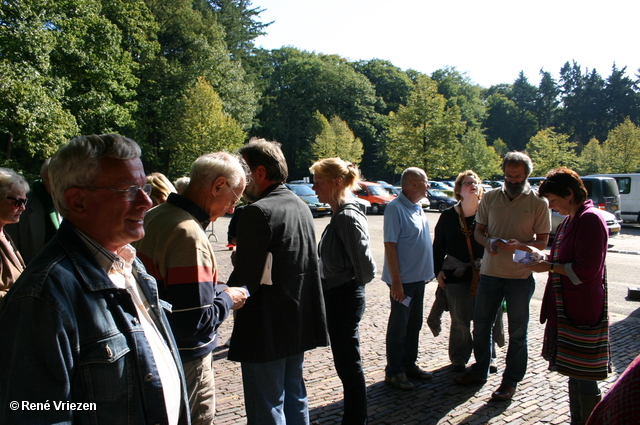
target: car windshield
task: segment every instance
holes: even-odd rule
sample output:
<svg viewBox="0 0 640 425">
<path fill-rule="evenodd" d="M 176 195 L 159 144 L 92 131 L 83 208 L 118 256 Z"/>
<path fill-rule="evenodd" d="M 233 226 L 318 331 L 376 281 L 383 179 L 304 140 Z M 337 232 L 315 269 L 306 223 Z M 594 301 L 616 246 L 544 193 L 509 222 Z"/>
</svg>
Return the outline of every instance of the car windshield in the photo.
<svg viewBox="0 0 640 425">
<path fill-rule="evenodd" d="M 389 194 L 382 186 L 373 185 L 369 185 L 368 188 L 370 192 L 372 195 L 381 196 L 385 196 Z"/>
<path fill-rule="evenodd" d="M 440 197 L 447 196 L 444 192 L 438 189 L 429 189 L 429 193 L 433 195 L 434 196 L 438 196 Z"/>
<path fill-rule="evenodd" d="M 296 195 L 301 196 L 314 196 L 316 195 L 312 188 L 310 186 L 301 184 L 299 185 L 289 185 L 289 187 Z"/>
</svg>

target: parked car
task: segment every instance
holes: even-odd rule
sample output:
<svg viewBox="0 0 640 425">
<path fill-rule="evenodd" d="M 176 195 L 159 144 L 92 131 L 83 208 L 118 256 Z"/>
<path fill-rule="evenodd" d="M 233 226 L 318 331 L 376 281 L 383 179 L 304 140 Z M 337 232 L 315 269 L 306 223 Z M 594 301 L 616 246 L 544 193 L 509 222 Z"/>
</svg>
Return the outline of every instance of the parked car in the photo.
<svg viewBox="0 0 640 425">
<path fill-rule="evenodd" d="M 607 211 L 603 210 L 599 210 L 599 212 L 604 218 L 609 232 L 609 236 L 612 237 L 617 235 L 620 233 L 621 227 L 620 223 L 615 216 Z M 553 210 L 551 214 L 551 218 L 552 226 L 549 241 L 552 242 L 556 234 L 558 227 L 566 216 L 562 215 Z"/>
<path fill-rule="evenodd" d="M 458 202 L 455 198 L 448 195 L 442 191 L 437 189 L 427 189 L 427 196 L 429 203 L 429 208 L 434 209 L 441 211 L 441 212 L 454 205 Z"/>
<path fill-rule="evenodd" d="M 429 188 L 436 189 L 438 189 L 442 191 L 453 191 L 454 187 L 449 185 L 448 183 L 440 181 L 429 181 Z"/>
<path fill-rule="evenodd" d="M 398 196 L 400 194 L 401 190 L 401 189 L 383 181 L 378 181 L 377 183 L 381 185 L 388 193 L 394 196 Z"/>
<path fill-rule="evenodd" d="M 382 214 L 388 203 L 392 201 L 395 197 L 387 192 L 383 187 L 383 186 L 377 183 L 365 181 L 359 183 L 360 187 L 354 192 L 358 197 L 368 201 L 372 204 L 368 210 L 371 214 Z"/>
<path fill-rule="evenodd" d="M 503 182 L 501 181 L 494 181 L 486 180 L 481 183 L 492 186 L 494 188 L 498 188 L 502 186 Z"/>
<path fill-rule="evenodd" d="M 355 195 L 355 193 L 351 193 L 351 195 L 355 201 L 358 205 L 363 214 L 366 214 L 368 209 L 371 207 L 371 203 L 365 199 L 363 199 Z"/>
<path fill-rule="evenodd" d="M 319 217 L 329 215 L 331 214 L 331 209 L 330 205 L 320 202 L 314 190 L 307 184 L 289 184 L 291 183 L 285 185 L 291 190 L 304 202 L 309 206 L 311 212 L 314 217 Z"/>
<path fill-rule="evenodd" d="M 588 198 L 592 200 L 596 208 L 606 211 L 614 215 L 617 221 L 621 221 L 620 202 L 620 197 L 616 180 L 611 177 L 595 176 L 583 176 L 581 178 L 588 193 Z M 545 178 L 543 177 L 530 177 L 528 180 L 533 189 L 537 191 L 539 186 Z"/>
<path fill-rule="evenodd" d="M 620 217 L 623 221 L 632 222 L 640 222 L 640 173 L 627 173 L 625 174 L 599 174 L 593 176 L 607 177 L 611 177 L 615 179 L 618 185 L 620 200 Z"/>
</svg>

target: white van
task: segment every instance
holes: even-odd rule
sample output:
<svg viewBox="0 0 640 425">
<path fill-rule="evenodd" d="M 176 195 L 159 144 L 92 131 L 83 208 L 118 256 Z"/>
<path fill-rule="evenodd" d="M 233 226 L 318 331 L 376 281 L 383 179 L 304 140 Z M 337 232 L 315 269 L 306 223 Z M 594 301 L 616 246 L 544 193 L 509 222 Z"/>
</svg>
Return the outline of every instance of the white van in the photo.
<svg viewBox="0 0 640 425">
<path fill-rule="evenodd" d="M 621 173 L 619 174 L 599 174 L 595 176 L 605 176 L 614 178 L 618 184 L 620 199 L 620 210 L 622 220 L 628 222 L 637 222 L 640 217 L 640 173 Z"/>
</svg>

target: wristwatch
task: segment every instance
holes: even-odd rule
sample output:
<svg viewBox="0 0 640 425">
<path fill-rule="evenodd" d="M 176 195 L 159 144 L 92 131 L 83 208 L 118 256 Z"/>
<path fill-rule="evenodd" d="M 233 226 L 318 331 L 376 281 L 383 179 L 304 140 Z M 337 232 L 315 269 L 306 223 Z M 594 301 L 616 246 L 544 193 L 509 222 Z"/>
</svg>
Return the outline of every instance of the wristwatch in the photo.
<svg viewBox="0 0 640 425">
<path fill-rule="evenodd" d="M 554 268 L 555 264 L 553 263 L 551 263 L 549 270 L 549 272 L 553 274 L 554 272 L 555 274 Z"/>
</svg>

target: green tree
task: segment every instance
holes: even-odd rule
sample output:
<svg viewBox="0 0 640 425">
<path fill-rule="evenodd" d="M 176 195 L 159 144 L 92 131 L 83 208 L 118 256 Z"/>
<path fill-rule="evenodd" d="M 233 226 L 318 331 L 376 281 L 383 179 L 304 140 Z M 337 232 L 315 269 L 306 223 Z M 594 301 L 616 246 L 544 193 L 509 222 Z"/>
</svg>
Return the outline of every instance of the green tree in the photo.
<svg viewBox="0 0 640 425">
<path fill-rule="evenodd" d="M 549 72 L 541 70 L 540 73 L 542 77 L 537 91 L 537 95 L 535 103 L 535 111 L 538 122 L 542 128 L 546 128 L 554 126 L 556 123 L 558 114 L 558 110 L 560 102 L 559 98 L 560 92 L 556 82 Z"/>
<path fill-rule="evenodd" d="M 355 62 L 353 65 L 356 71 L 366 76 L 372 84 L 379 100 L 376 106 L 376 111 L 385 115 L 392 111 L 397 111 L 400 105 L 406 104 L 409 96 L 413 87 L 413 83 L 405 72 L 388 61 L 376 59 Z"/>
<path fill-rule="evenodd" d="M 609 171 L 609 166 L 606 159 L 604 151 L 600 143 L 596 138 L 592 138 L 589 142 L 583 149 L 578 161 L 578 165 L 576 170 L 580 175 L 584 175 L 606 173 Z"/>
<path fill-rule="evenodd" d="M 462 147 L 460 157 L 462 165 L 460 171 L 470 169 L 476 172 L 481 178 L 488 179 L 500 173 L 501 158 L 496 152 L 493 146 L 487 146 L 486 138 L 478 128 L 471 128 L 466 131 L 461 140 Z"/>
<path fill-rule="evenodd" d="M 603 93 L 604 99 L 603 98 L 604 105 L 606 125 L 607 129 L 612 129 L 629 117 L 632 122 L 640 124 L 640 94 L 638 86 L 638 82 L 633 80 L 625 75 L 626 67 L 618 69 L 614 63 L 611 74 L 607 79 Z"/>
<path fill-rule="evenodd" d="M 388 140 L 386 146 L 386 153 L 390 164 L 398 170 L 411 166 L 417 166 L 423 168 L 431 178 L 448 177 L 452 170 L 457 169 L 459 162 L 460 142 L 458 138 L 465 129 L 458 107 L 446 108 L 446 100 L 443 95 L 437 93 L 437 83 L 428 76 L 419 76 L 414 89 L 409 99 L 407 106 L 401 106 L 396 114 L 391 113 L 389 119 Z"/>
<path fill-rule="evenodd" d="M 224 38 L 227 49 L 234 59 L 242 62 L 253 53 L 254 47 L 253 39 L 265 34 L 265 30 L 272 22 L 264 23 L 258 20 L 259 16 L 264 10 L 260 8 L 251 8 L 252 1 L 248 0 L 208 0 L 213 9 L 216 14 L 219 23 L 224 27 L 225 33 Z"/>
<path fill-rule="evenodd" d="M 636 126 L 628 117 L 623 122 L 609 132 L 608 138 L 603 144 L 603 149 L 612 173 L 623 173 L 636 172 L 640 171 L 640 127 Z"/>
<path fill-rule="evenodd" d="M 116 131 L 125 132 L 135 125 L 132 115 L 136 109 L 135 90 L 138 83 L 136 56 L 128 48 L 141 39 L 137 30 L 145 25 L 145 17 L 137 12 L 147 8 L 141 0 L 108 2 L 104 0 L 70 0 L 62 2 L 26 0 L 0 3 L 0 57 L 3 63 L 2 77 L 4 84 L 17 92 L 3 99 L 5 140 L 14 140 L 14 158 L 46 158 L 54 148 L 71 134 Z M 39 167 L 39 161 L 25 162 L 25 167 Z M 128 25 L 122 22 L 133 16 Z"/>
<path fill-rule="evenodd" d="M 529 83 L 529 82 L 523 71 L 520 71 L 518 77 L 514 82 L 511 88 L 510 98 L 521 111 L 534 111 L 538 94 L 537 88 Z"/>
<path fill-rule="evenodd" d="M 570 168 L 575 168 L 577 161 L 577 157 L 575 151 L 577 144 L 569 141 L 570 136 L 555 132 L 553 128 L 547 128 L 538 132 L 535 136 L 533 136 L 527 145 L 527 150 L 534 164 L 533 176 L 544 176 L 550 170 L 562 166 Z"/>
<path fill-rule="evenodd" d="M 369 176 L 378 171 L 374 165 L 378 130 L 376 126 L 380 115 L 375 112 L 376 94 L 371 82 L 362 74 L 356 72 L 351 64 L 341 57 L 333 55 L 320 55 L 287 47 L 270 52 L 269 67 L 263 69 L 263 78 L 268 81 L 263 97 L 263 107 L 258 117 L 258 122 L 251 134 L 280 142 L 287 161 L 292 178 L 308 175 L 308 163 L 310 159 L 311 145 L 318 133 L 313 129 L 312 122 L 316 110 L 327 117 L 338 116 L 347 123 L 357 137 L 362 140 L 364 150 L 361 170 Z"/>
<path fill-rule="evenodd" d="M 329 120 L 319 112 L 315 113 L 314 118 L 320 131 L 312 145 L 311 150 L 312 162 L 322 158 L 339 157 L 344 160 L 359 165 L 361 161 L 363 152 L 363 146 L 361 140 L 355 136 L 345 121 L 341 120 L 338 116 L 334 116 Z"/>
<path fill-rule="evenodd" d="M 514 101 L 505 95 L 499 92 L 495 92 L 487 98 L 487 118 L 485 122 L 486 133 L 489 140 L 494 141 L 500 137 L 506 143 L 510 150 L 524 150 L 527 142 L 535 133 L 538 126 L 536 118 L 532 111 L 519 108 Z"/>
<path fill-rule="evenodd" d="M 252 125 L 257 106 L 257 93 L 239 62 L 233 61 L 226 48 L 223 28 L 218 22 L 212 6 L 205 0 L 145 0 L 157 25 L 158 52 L 148 59 L 149 64 L 141 69 L 138 96 L 139 107 L 136 116 L 136 138 L 142 145 L 145 156 L 146 166 L 151 169 L 165 170 L 173 160 L 166 156 L 172 151 L 165 148 L 171 124 L 183 97 L 198 78 L 203 76 L 221 98 L 224 111 L 232 117 L 247 131 Z"/>
<path fill-rule="evenodd" d="M 492 146 L 498 155 L 502 158 L 509 152 L 509 148 L 504 141 L 500 138 L 499 138 L 494 141 Z"/>
<path fill-rule="evenodd" d="M 582 144 L 594 137 L 604 140 L 608 131 L 605 121 L 605 106 L 603 94 L 605 83 L 595 69 L 590 72 L 587 70 L 582 74 L 581 66 L 574 61 L 571 66 L 567 61 L 560 72 L 560 79 L 562 91 L 562 102 L 564 107 L 562 111 L 562 125 L 560 130 L 571 135 L 572 139 Z"/>
<path fill-rule="evenodd" d="M 43 160 L 51 156 L 60 145 L 79 132 L 75 119 L 63 106 L 59 92 L 50 90 L 47 86 L 47 79 L 35 70 L 27 65 L 20 68 L 13 66 L 9 61 L 0 60 L 0 126 L 0 139 L 3 143 L 0 164 L 20 171 L 29 177 L 36 176 Z"/>
<path fill-rule="evenodd" d="M 481 87 L 473 83 L 468 75 L 461 73 L 454 67 L 445 67 L 445 68 L 434 71 L 431 76 L 438 84 L 438 92 L 443 95 L 447 100 L 447 107 L 450 108 L 457 106 L 461 112 L 462 120 L 465 121 L 468 128 L 480 128 L 487 115 L 486 107 L 481 95 L 482 91 Z"/>
<path fill-rule="evenodd" d="M 164 171 L 171 178 L 176 178 L 188 174 L 192 163 L 198 157 L 206 153 L 220 151 L 234 151 L 241 147 L 245 139 L 245 135 L 239 123 L 223 111 L 223 104 L 219 96 L 214 89 L 203 77 L 199 77 L 194 86 L 184 95 L 176 109 L 176 116 L 169 127 L 167 149 L 167 167 Z"/>
</svg>

